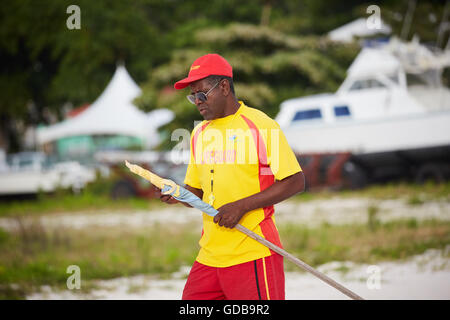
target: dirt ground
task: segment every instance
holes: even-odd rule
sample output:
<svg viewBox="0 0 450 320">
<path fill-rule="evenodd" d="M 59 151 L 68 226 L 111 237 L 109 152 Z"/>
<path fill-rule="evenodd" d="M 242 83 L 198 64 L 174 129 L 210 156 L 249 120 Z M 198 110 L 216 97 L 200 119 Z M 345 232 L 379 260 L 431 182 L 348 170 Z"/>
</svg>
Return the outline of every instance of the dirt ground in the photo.
<svg viewBox="0 0 450 320">
<path fill-rule="evenodd" d="M 377 266 L 359 265 L 348 262 L 331 262 L 319 267 L 320 270 L 366 299 L 450 299 L 450 246 L 443 250 L 429 250 L 422 254 L 403 261 L 381 263 Z M 276 220 L 279 225 L 291 222 L 304 224 L 308 226 L 315 226 L 325 222 L 330 224 L 367 223 L 369 207 L 376 207 L 377 219 L 383 222 L 392 220 L 413 218 L 419 221 L 433 218 L 444 221 L 450 220 L 450 204 L 446 201 L 425 202 L 418 205 L 409 205 L 405 199 L 385 200 L 376 200 L 365 198 L 330 198 L 305 202 L 287 201 L 276 206 Z M 132 228 L 150 226 L 167 223 L 176 224 L 194 223 L 201 225 L 201 216 L 197 210 L 178 205 L 152 211 L 116 212 L 99 212 L 95 213 L 83 212 L 68 214 L 64 213 L 22 218 L 20 222 L 14 217 L 0 218 L 0 227 L 10 231 L 17 230 L 21 224 L 40 222 L 48 229 L 62 227 L 78 229 L 89 227 L 108 227 L 121 225 Z M 133 277 L 94 281 L 94 289 L 89 292 L 73 290 L 57 290 L 48 286 L 43 286 L 40 291 L 28 295 L 27 299 L 180 299 L 182 291 L 190 266 L 186 266 L 166 280 L 150 275 L 138 275 Z M 343 294 L 308 273 L 302 272 L 286 272 L 286 299 L 348 299 Z"/>
</svg>

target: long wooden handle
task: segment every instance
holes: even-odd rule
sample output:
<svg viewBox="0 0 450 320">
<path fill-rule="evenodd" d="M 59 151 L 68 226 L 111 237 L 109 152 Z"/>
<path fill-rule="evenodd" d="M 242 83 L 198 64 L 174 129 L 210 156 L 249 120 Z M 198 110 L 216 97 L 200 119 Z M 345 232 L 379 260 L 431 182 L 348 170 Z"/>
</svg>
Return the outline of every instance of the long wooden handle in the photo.
<svg viewBox="0 0 450 320">
<path fill-rule="evenodd" d="M 324 274 L 318 271 L 294 256 L 271 242 L 267 240 L 250 230 L 240 224 L 238 224 L 234 227 L 238 230 L 267 247 L 289 260 L 301 268 L 311 273 L 323 281 L 340 291 L 344 294 L 351 298 L 355 300 L 364 300 L 364 299 L 350 290 L 343 286 Z"/>
</svg>

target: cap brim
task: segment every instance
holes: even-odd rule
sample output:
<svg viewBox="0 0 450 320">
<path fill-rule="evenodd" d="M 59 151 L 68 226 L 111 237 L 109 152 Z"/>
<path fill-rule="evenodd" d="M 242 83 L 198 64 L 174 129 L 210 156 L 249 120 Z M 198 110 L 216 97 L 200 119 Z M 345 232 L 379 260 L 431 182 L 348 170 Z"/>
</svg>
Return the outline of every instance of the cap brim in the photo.
<svg viewBox="0 0 450 320">
<path fill-rule="evenodd" d="M 174 84 L 174 88 L 177 89 L 183 89 L 190 85 L 190 83 L 200 80 L 207 77 L 209 75 L 195 75 L 197 76 L 188 77 L 179 81 Z"/>
</svg>

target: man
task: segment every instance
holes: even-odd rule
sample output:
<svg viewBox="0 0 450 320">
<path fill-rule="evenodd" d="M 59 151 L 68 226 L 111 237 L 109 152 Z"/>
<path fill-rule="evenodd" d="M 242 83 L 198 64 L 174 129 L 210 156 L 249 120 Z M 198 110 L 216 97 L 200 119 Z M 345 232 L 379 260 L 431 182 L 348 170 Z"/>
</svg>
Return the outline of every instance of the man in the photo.
<svg viewBox="0 0 450 320">
<path fill-rule="evenodd" d="M 190 69 L 188 77 L 175 83 L 174 87 L 179 90 L 189 86 L 191 90 L 188 100 L 195 105 L 205 120 L 194 128 L 191 137 L 191 155 L 185 179 L 186 188 L 220 211 L 214 218 L 203 213 L 203 231 L 199 243 L 201 248 L 187 280 L 183 293 L 183 299 L 285 299 L 283 258 L 258 242 L 233 228 L 238 222 L 277 245 L 282 246 L 280 240 L 273 215 L 274 211 L 273 205 L 286 199 L 295 194 L 304 190 L 304 176 L 298 163 L 277 123 L 262 112 L 246 106 L 242 101 L 238 101 L 234 93 L 232 67 L 224 58 L 216 54 L 207 54 L 195 60 Z M 161 195 L 161 200 L 168 203 L 178 202 L 169 195 Z"/>
</svg>

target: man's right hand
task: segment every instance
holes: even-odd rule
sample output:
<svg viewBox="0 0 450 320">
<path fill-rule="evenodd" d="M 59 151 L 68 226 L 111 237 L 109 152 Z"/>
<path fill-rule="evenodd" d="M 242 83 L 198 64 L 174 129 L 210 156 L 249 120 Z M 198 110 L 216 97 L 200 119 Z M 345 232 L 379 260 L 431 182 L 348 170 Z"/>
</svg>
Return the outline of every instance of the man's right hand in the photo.
<svg viewBox="0 0 450 320">
<path fill-rule="evenodd" d="M 180 202 L 174 198 L 170 195 L 164 195 L 162 194 L 160 189 L 155 186 L 152 185 L 152 187 L 154 191 L 156 196 L 163 202 L 169 204 L 175 204 Z"/>
</svg>

